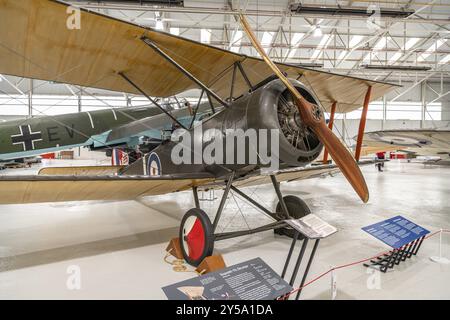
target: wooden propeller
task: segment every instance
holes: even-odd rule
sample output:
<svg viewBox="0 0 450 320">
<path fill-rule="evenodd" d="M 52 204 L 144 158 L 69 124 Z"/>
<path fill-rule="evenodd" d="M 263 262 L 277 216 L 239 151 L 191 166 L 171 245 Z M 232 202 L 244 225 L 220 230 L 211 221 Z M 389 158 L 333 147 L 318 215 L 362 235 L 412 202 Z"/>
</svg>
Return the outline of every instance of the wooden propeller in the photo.
<svg viewBox="0 0 450 320">
<path fill-rule="evenodd" d="M 239 14 L 240 21 L 245 32 L 255 48 L 264 60 L 278 77 L 285 85 L 293 96 L 302 119 L 306 125 L 317 135 L 318 139 L 322 142 L 337 165 L 364 203 L 368 202 L 369 196 L 369 192 L 364 178 L 357 163 L 352 155 L 328 127 L 324 119 L 323 114 L 318 106 L 307 101 L 292 84 L 267 55 L 252 30 L 248 22 L 243 14 Z"/>
</svg>

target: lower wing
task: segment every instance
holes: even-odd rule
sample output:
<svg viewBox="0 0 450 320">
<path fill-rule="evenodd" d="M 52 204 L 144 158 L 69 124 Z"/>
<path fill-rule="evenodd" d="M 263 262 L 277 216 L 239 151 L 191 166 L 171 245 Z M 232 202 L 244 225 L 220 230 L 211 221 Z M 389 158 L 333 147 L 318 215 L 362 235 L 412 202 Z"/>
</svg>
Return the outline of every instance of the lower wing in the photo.
<svg viewBox="0 0 450 320">
<path fill-rule="evenodd" d="M 0 176 L 0 204 L 19 204 L 53 202 L 83 201 L 94 200 L 103 201 L 107 200 L 112 201 L 133 200 L 140 197 L 159 195 L 175 192 L 188 190 L 195 186 L 201 189 L 223 188 L 224 180 L 216 179 L 208 174 L 185 175 L 181 176 L 167 175 L 158 177 L 140 176 L 119 176 L 115 175 L 95 176 L 83 175 L 100 169 L 76 167 L 72 169 L 64 168 L 48 168 L 41 171 L 40 175 L 28 176 Z M 318 165 L 312 167 L 281 170 L 275 173 L 279 182 L 287 181 L 288 182 L 337 173 L 339 169 L 334 165 Z M 270 175 L 254 174 L 235 180 L 235 187 L 244 187 L 260 185 L 270 183 Z M 374 163 L 374 161 L 367 161 L 359 163 L 362 165 Z M 110 170 L 111 166 L 101 170 Z"/>
</svg>

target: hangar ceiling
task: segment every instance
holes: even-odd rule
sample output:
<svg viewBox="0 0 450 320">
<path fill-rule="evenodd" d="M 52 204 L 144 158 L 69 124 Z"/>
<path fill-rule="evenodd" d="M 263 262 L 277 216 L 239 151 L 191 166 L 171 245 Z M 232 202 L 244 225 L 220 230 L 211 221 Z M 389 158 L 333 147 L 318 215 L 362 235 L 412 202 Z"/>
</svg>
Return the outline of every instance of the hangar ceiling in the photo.
<svg viewBox="0 0 450 320">
<path fill-rule="evenodd" d="M 74 0 L 69 3 L 138 24 L 154 28 L 251 56 L 257 55 L 242 31 L 234 15 L 239 10 L 244 11 L 269 55 L 276 61 L 298 64 L 338 73 L 405 85 L 395 93 L 401 95 L 429 82 L 435 84 L 432 100 L 437 101 L 448 96 L 446 83 L 450 82 L 450 0 L 381 0 L 377 1 L 325 0 L 216 0 L 200 1 L 188 0 L 182 1 L 174 0 L 98 1 Z M 35 82 L 8 76 L 0 76 L 0 94 L 70 94 L 77 95 L 84 89 L 57 84 Z M 90 94 L 113 94 L 93 90 Z"/>
<path fill-rule="evenodd" d="M 298 64 L 316 65 L 331 71 L 385 81 L 395 81 L 410 80 L 411 76 L 416 77 L 433 74 L 429 79 L 448 78 L 450 70 L 450 0 L 413 0 L 347 1 L 325 0 L 321 1 L 307 0 L 300 1 L 296 0 L 252 0 L 226 1 L 222 0 L 192 1 L 186 0 L 182 6 L 179 1 L 147 1 L 141 5 L 139 1 L 70 1 L 89 8 L 125 20 L 175 33 L 185 37 L 249 55 L 254 56 L 256 52 L 243 34 L 234 16 L 237 10 L 242 10 L 247 14 L 265 48 L 274 60 Z M 405 16 L 393 17 L 384 15 L 385 10 L 403 11 L 413 13 Z M 356 9 L 376 12 L 371 18 L 353 13 Z M 318 13 L 305 12 L 298 9 L 311 7 L 326 9 Z M 338 14 L 337 5 L 350 10 L 342 15 Z M 414 70 L 392 70 L 392 66 L 410 68 Z M 172 4 L 154 6 L 151 2 Z"/>
</svg>

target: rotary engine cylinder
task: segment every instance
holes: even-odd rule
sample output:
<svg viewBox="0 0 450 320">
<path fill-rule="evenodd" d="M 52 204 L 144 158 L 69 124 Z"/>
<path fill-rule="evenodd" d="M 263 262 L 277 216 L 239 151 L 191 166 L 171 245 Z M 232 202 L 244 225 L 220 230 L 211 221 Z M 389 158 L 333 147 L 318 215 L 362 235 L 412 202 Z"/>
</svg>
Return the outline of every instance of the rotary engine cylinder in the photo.
<svg viewBox="0 0 450 320">
<path fill-rule="evenodd" d="M 225 110 L 223 128 L 243 129 L 244 130 L 249 128 L 270 130 L 275 129 L 279 129 L 279 158 L 280 162 L 291 166 L 303 166 L 311 162 L 318 157 L 322 150 L 323 146 L 314 133 L 309 128 L 304 125 L 297 107 L 295 104 L 292 96 L 281 81 L 277 79 L 270 82 L 238 100 L 233 104 L 231 109 Z M 301 82 L 292 79 L 291 81 L 307 101 L 319 105 L 318 99 Z"/>
</svg>

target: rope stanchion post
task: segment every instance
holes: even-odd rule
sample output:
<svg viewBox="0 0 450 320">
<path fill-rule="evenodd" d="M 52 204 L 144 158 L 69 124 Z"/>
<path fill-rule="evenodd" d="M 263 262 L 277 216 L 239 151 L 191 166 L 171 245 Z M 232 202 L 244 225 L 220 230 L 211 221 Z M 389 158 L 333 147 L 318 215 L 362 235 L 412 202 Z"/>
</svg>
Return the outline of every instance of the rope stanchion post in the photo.
<svg viewBox="0 0 450 320">
<path fill-rule="evenodd" d="M 442 256 L 442 235 L 444 230 L 442 229 L 440 229 L 439 234 L 439 246 L 438 244 L 439 252 L 439 256 L 431 256 L 430 259 L 431 261 L 442 264 L 450 264 L 450 260 Z"/>
<path fill-rule="evenodd" d="M 331 300 L 335 300 L 337 296 L 337 275 L 335 270 L 332 266 L 331 271 Z"/>
</svg>

